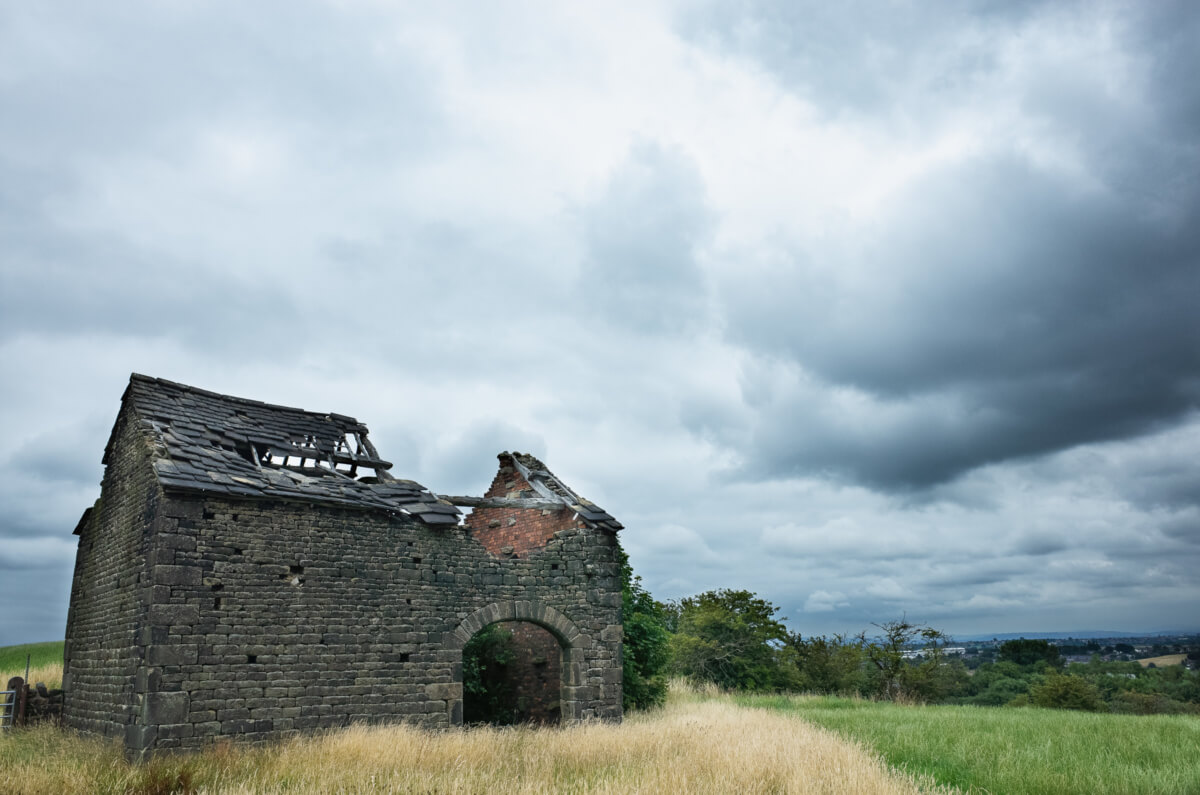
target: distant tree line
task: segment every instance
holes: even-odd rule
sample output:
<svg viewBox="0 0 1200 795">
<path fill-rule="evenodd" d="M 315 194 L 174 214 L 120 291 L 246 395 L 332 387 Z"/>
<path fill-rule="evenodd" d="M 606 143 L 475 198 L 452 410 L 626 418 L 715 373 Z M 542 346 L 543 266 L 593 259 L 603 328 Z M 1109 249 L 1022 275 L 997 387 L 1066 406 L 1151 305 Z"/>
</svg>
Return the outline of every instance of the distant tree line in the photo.
<svg viewBox="0 0 1200 795">
<path fill-rule="evenodd" d="M 625 708 L 649 708 L 665 700 L 667 677 L 680 676 L 734 690 L 766 692 L 808 692 L 922 703 L 1033 706 L 1138 714 L 1181 713 L 1200 714 L 1200 673 L 1182 666 L 1144 667 L 1135 662 L 1103 662 L 1096 653 L 1089 662 L 1066 665 L 1058 648 L 1045 640 L 1012 639 L 998 646 L 994 662 L 985 662 L 971 672 L 961 659 L 945 656 L 951 638 L 937 629 L 902 618 L 873 625 L 873 630 L 855 635 L 807 636 L 788 630 L 775 605 L 747 590 L 718 589 L 668 603 L 654 600 L 625 565 Z"/>
</svg>

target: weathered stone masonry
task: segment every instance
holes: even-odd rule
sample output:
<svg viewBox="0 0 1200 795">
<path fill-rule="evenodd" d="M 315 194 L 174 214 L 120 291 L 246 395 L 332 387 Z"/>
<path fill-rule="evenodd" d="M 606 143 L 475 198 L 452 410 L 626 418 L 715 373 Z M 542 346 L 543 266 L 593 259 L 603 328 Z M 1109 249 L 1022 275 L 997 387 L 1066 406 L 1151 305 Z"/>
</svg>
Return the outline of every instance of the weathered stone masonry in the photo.
<svg viewBox="0 0 1200 795">
<path fill-rule="evenodd" d="M 573 493 L 531 456 L 502 454 L 497 482 L 512 483 L 514 497 L 493 495 L 460 525 L 458 509 L 413 482 L 392 479 L 357 421 L 231 398 L 137 375 L 132 377 L 106 453 L 101 499 L 83 516 L 67 631 L 64 718 L 71 727 L 123 737 L 129 752 L 199 747 L 218 735 L 271 740 L 313 728 L 401 720 L 436 728 L 462 723 L 461 649 L 474 633 L 493 622 L 528 621 L 547 628 L 561 644 L 560 710 L 563 720 L 621 717 L 620 583 L 615 519 Z"/>
</svg>

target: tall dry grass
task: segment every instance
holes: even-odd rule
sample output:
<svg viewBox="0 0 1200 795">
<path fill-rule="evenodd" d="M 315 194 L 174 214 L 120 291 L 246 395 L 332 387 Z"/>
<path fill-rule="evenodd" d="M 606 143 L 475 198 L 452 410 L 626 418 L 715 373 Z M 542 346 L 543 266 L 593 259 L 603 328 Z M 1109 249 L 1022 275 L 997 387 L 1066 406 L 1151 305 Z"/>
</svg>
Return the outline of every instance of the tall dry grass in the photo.
<svg viewBox="0 0 1200 795">
<path fill-rule="evenodd" d="M 33 684 L 41 682 L 51 689 L 56 689 L 61 687 L 64 665 L 60 662 L 32 666 L 29 670 L 28 683 Z M 0 687 L 6 685 L 10 678 L 16 676 L 25 677 L 25 667 L 23 666 L 0 672 Z"/>
<path fill-rule="evenodd" d="M 59 747 L 28 755 L 11 747 L 22 742 L 19 735 L 0 740 L 0 760 L 22 793 L 102 792 L 303 793 L 410 792 L 437 793 L 906 793 L 940 791 L 930 779 L 918 781 L 890 770 L 879 757 L 860 746 L 789 715 L 742 708 L 723 697 L 700 696 L 676 691 L 665 709 L 633 716 L 621 725 L 593 723 L 564 728 L 484 728 L 434 733 L 407 727 L 355 727 L 257 749 L 223 744 L 205 753 L 187 757 L 165 757 L 143 767 L 125 766 L 116 747 L 71 737 L 77 752 L 43 731 Z"/>
</svg>

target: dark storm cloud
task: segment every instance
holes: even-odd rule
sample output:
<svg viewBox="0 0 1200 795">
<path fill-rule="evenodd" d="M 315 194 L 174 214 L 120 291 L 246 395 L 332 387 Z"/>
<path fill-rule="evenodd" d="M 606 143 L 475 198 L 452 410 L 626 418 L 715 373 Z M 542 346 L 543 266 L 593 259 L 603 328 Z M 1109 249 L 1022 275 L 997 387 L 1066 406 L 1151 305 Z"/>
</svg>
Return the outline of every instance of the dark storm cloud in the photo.
<svg viewBox="0 0 1200 795">
<path fill-rule="evenodd" d="M 1200 294 L 1200 162 L 1188 113 L 1174 113 L 1176 95 L 1148 94 L 1162 104 L 1133 121 L 1113 99 L 1091 96 L 1071 106 L 1060 99 L 1086 94 L 1090 86 L 1059 73 L 1047 82 L 1064 86 L 1060 93 L 1039 82 L 1026 88 L 1024 107 L 1082 156 L 1087 178 L 1047 166 L 999 141 L 978 155 L 933 170 L 890 200 L 885 215 L 846 234 L 854 238 L 838 248 L 793 249 L 757 280 L 732 282 L 726 294 L 731 337 L 751 350 L 787 361 L 821 383 L 804 394 L 773 394 L 747 455 L 747 470 L 759 477 L 825 471 L 888 489 L 933 486 L 983 464 L 1042 454 L 1092 441 L 1132 437 L 1175 423 L 1200 403 L 1200 327 L 1195 320 L 1195 296 Z M 851 415 L 814 404 L 828 388 L 853 390 L 879 409 L 869 432 L 859 432 Z M 1190 62 L 1173 43 L 1151 60 L 1188 105 L 1200 90 L 1174 73 Z M 824 411 L 842 419 L 815 428 L 811 418 Z"/>
<path fill-rule="evenodd" d="M 895 419 L 867 434 L 829 424 L 814 426 L 797 398 L 782 397 L 765 418 L 752 458 L 764 473 L 831 469 L 883 487 L 932 485 L 982 464 L 1050 452 L 1082 443 L 1138 435 L 1183 417 L 1200 400 L 1200 349 L 1193 296 L 1200 295 L 1200 252 L 1195 231 L 1138 217 L 1136 206 L 1078 196 L 1012 161 L 999 161 L 926 183 L 912 194 L 939 211 L 902 212 L 888 235 L 847 267 L 861 273 L 871 263 L 867 284 L 838 285 L 839 270 L 780 272 L 764 283 L 744 283 L 730 304 L 731 332 L 751 348 L 788 358 L 832 385 L 850 387 L 897 411 Z"/>
<path fill-rule="evenodd" d="M 674 332 L 702 327 L 707 311 L 703 274 L 696 260 L 697 248 L 708 235 L 712 216 L 706 204 L 704 185 L 694 163 L 684 153 L 649 142 L 634 145 L 627 160 L 614 170 L 600 195 L 582 210 L 586 251 L 580 274 L 578 301 L 590 311 L 597 311 L 616 325 L 651 333 Z"/>
</svg>

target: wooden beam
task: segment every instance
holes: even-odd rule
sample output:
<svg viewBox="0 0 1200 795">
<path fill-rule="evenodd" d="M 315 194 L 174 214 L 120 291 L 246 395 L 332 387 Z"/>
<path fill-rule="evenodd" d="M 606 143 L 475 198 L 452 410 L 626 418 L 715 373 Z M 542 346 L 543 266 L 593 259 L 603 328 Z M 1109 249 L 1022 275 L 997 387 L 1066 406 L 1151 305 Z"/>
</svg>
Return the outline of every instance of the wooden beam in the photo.
<svg viewBox="0 0 1200 795">
<path fill-rule="evenodd" d="M 503 508 L 553 510 L 568 509 L 570 507 L 562 503 L 543 499 L 531 498 L 495 498 L 445 495 L 436 495 L 438 499 L 457 506 L 481 508 Z"/>
</svg>

